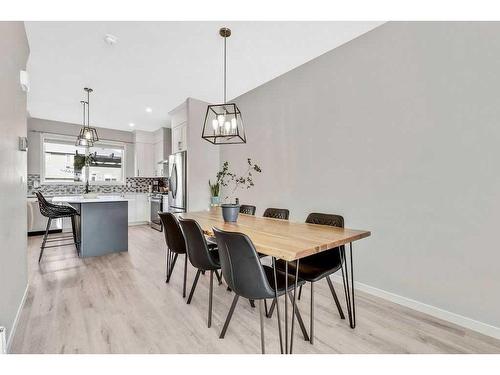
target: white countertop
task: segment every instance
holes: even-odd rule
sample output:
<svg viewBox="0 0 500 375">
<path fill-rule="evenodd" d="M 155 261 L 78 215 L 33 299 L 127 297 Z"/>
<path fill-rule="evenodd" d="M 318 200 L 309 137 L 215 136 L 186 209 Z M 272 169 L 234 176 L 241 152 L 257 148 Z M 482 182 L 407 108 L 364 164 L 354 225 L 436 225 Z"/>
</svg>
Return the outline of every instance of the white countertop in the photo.
<svg viewBox="0 0 500 375">
<path fill-rule="evenodd" d="M 95 203 L 116 202 L 125 202 L 131 200 L 124 197 L 117 195 L 98 195 L 97 198 L 86 199 L 81 195 L 75 195 L 71 196 L 57 196 L 53 197 L 51 201 L 54 202 L 77 203 Z"/>
</svg>

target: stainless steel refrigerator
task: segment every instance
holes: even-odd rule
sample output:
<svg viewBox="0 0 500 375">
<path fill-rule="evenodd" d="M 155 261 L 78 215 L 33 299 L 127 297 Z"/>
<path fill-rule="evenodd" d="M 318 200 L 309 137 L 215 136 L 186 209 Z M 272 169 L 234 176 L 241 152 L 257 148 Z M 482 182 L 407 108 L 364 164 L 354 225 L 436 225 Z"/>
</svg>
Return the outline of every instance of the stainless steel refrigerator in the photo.
<svg viewBox="0 0 500 375">
<path fill-rule="evenodd" d="M 173 154 L 169 156 L 169 181 L 168 204 L 168 211 L 173 213 L 178 212 L 186 212 L 187 198 L 187 155 L 186 151 Z"/>
</svg>

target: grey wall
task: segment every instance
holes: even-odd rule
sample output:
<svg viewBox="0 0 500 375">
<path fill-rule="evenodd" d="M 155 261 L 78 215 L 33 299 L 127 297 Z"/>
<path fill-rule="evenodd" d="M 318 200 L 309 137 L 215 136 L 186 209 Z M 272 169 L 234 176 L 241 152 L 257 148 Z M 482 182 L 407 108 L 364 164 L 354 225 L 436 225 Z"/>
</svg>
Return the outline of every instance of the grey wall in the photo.
<svg viewBox="0 0 500 375">
<path fill-rule="evenodd" d="M 15 317 L 27 285 L 27 247 L 26 232 L 27 228 L 26 195 L 26 152 L 18 151 L 18 138 L 27 134 L 26 116 L 26 94 L 20 89 L 19 78 L 19 71 L 25 69 L 29 53 L 29 49 L 23 22 L 0 22 L 0 133 L 0 185 L 2 189 L 0 195 L 0 325 L 7 327 L 9 337 Z"/>
<path fill-rule="evenodd" d="M 76 137 L 79 133 L 81 126 L 82 125 L 35 118 L 28 118 L 28 139 L 29 143 L 28 158 L 28 174 L 40 174 L 40 157 L 41 133 L 49 133 L 74 136 Z M 108 140 L 126 142 L 126 149 L 125 153 L 126 163 L 126 177 L 133 177 L 134 173 L 134 153 L 133 132 L 102 128 L 97 128 L 98 133 L 100 140 Z"/>
<path fill-rule="evenodd" d="M 188 182 L 187 203 L 187 209 L 191 211 L 197 211 L 209 209 L 210 197 L 210 192 L 208 184 L 209 179 L 213 180 L 219 169 L 219 147 L 213 145 L 201 138 L 201 128 L 204 121 L 208 103 L 192 98 L 188 98 L 187 105 L 188 116 L 187 137 L 188 152 L 187 157 L 187 178 Z"/>
<path fill-rule="evenodd" d="M 240 193 L 242 203 L 256 204 L 260 215 L 266 206 L 291 208 L 291 219 L 302 220 L 312 211 L 339 213 L 344 216 L 348 227 L 372 230 L 373 236 L 355 244 L 356 279 L 366 284 L 483 322 L 500 327 L 500 254 L 496 235 L 500 221 L 500 68 L 500 23 L 464 23 L 390 22 L 236 99 L 244 117 L 248 141 L 247 145 L 225 146 L 221 152 L 221 161 L 228 160 L 243 170 L 247 156 L 261 163 L 263 174 L 255 179 L 256 188 Z"/>
</svg>

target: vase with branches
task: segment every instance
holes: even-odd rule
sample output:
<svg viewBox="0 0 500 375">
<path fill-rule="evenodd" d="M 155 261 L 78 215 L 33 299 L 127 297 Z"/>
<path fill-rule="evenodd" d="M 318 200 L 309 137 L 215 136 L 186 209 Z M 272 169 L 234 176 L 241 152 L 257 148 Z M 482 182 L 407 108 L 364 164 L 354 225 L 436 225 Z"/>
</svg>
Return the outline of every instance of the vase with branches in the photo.
<svg viewBox="0 0 500 375">
<path fill-rule="evenodd" d="M 220 186 L 224 188 L 225 195 L 224 200 L 225 204 L 222 204 L 222 212 L 225 221 L 236 221 L 239 210 L 239 203 L 236 197 L 238 190 L 243 189 L 249 189 L 255 186 L 254 180 L 253 179 L 255 175 L 262 172 L 261 168 L 249 158 L 247 160 L 247 169 L 243 174 L 239 175 L 231 171 L 229 165 L 229 161 L 224 161 L 222 168 L 217 174 L 216 178 Z"/>
</svg>

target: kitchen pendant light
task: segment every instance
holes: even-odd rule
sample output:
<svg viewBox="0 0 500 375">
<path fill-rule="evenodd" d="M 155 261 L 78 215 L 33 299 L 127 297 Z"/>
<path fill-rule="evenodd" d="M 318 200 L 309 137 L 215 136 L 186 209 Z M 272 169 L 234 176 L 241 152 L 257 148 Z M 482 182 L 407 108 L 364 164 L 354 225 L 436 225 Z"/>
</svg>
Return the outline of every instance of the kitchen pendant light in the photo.
<svg viewBox="0 0 500 375">
<path fill-rule="evenodd" d="M 246 143 L 246 139 L 240 110 L 235 103 L 226 103 L 226 40 L 231 34 L 230 28 L 221 28 L 219 31 L 220 36 L 224 38 L 224 51 L 223 74 L 223 104 L 208 105 L 202 132 L 202 138 L 214 144 L 233 144 Z"/>
<path fill-rule="evenodd" d="M 91 147 L 99 140 L 96 128 L 90 127 L 90 120 L 89 122 L 90 114 L 89 104 L 90 102 L 90 93 L 94 91 L 90 88 L 84 88 L 87 94 L 87 101 L 80 101 L 83 105 L 83 125 L 77 138 L 76 143 L 77 146 L 82 146 Z"/>
</svg>

